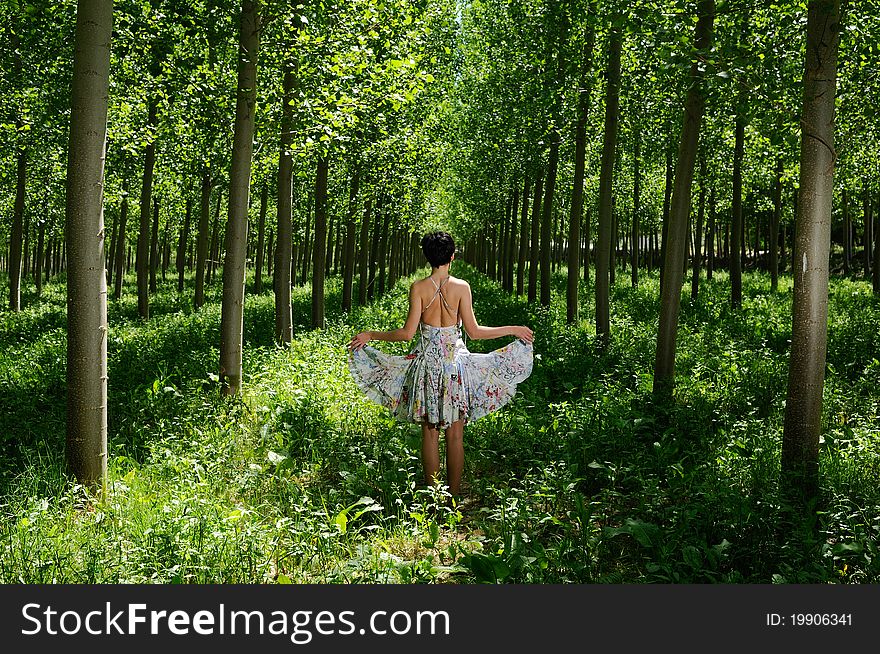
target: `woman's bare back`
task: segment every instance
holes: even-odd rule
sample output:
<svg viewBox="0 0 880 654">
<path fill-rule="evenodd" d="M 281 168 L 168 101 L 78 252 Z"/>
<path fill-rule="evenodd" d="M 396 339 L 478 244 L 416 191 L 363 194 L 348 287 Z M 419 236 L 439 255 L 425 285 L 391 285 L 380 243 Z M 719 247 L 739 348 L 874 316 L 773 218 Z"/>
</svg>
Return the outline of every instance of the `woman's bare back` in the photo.
<svg viewBox="0 0 880 654">
<path fill-rule="evenodd" d="M 437 327 L 447 327 L 457 325 L 459 321 L 459 308 L 462 298 L 467 290 L 467 284 L 460 280 L 450 276 L 440 280 L 435 280 L 430 277 L 414 282 L 413 286 L 416 296 L 420 298 L 422 310 L 421 321 L 427 325 Z"/>
</svg>

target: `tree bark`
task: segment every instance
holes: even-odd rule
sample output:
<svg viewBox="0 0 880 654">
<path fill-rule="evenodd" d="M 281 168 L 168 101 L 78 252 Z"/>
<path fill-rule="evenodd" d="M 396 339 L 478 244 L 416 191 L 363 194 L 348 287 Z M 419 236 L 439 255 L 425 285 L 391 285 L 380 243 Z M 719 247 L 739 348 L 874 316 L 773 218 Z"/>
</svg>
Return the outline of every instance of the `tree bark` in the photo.
<svg viewBox="0 0 880 654">
<path fill-rule="evenodd" d="M 778 157 L 776 163 L 775 180 L 773 202 L 773 211 L 769 231 L 770 241 L 769 264 L 771 279 L 771 291 L 775 292 L 778 287 L 779 261 L 778 242 L 779 225 L 781 216 L 781 206 L 782 184 L 783 162 L 781 157 Z"/>
<path fill-rule="evenodd" d="M 707 240 L 707 281 L 712 280 L 715 263 L 715 246 L 716 224 L 716 207 L 715 192 L 714 187 L 710 190 L 709 213 Z"/>
<path fill-rule="evenodd" d="M 355 219 L 360 181 L 360 172 L 356 167 L 352 173 L 351 183 L 350 183 L 345 237 L 344 256 L 342 311 L 348 313 L 352 307 L 352 293 L 355 259 L 355 237 L 356 223 Z M 361 245 L 362 252 L 366 251 L 366 243 L 362 240 Z"/>
<path fill-rule="evenodd" d="M 242 0 L 241 9 L 236 110 L 230 176 L 229 206 L 225 241 L 225 257 L 223 271 L 223 293 L 221 318 L 220 369 L 219 375 L 224 394 L 231 395 L 240 393 L 242 368 L 244 290 L 248 223 L 248 202 L 252 161 L 256 105 L 257 65 L 260 25 L 259 0 Z"/>
<path fill-rule="evenodd" d="M 43 281 L 42 277 L 43 273 L 43 266 L 45 255 L 44 249 L 45 245 L 45 233 L 46 221 L 44 220 L 40 222 L 38 230 L 38 237 L 37 252 L 35 260 L 35 272 L 34 277 L 37 297 L 41 295 Z"/>
<path fill-rule="evenodd" d="M 527 173 L 524 177 L 524 185 L 520 213 L 520 235 L 518 253 L 518 261 L 516 277 L 516 295 L 521 296 L 524 292 L 524 277 L 529 248 L 528 202 L 530 187 L 530 178 Z"/>
<path fill-rule="evenodd" d="M 112 0 L 79 0 L 77 10 L 67 174 L 66 225 L 70 262 L 67 279 L 67 375 L 66 455 L 68 466 L 80 483 L 94 489 L 105 484 L 107 467 L 107 327 L 106 278 L 104 260 L 103 189 L 112 24 Z"/>
<path fill-rule="evenodd" d="M 842 206 L 844 226 L 843 231 L 843 267 L 844 275 L 848 277 L 850 274 L 850 270 L 852 254 L 852 225 L 849 210 L 849 202 L 847 188 L 842 189 Z"/>
<path fill-rule="evenodd" d="M 292 285 L 291 272 L 294 268 L 292 245 L 292 229 L 293 157 L 292 153 L 294 110 L 292 103 L 297 89 L 298 60 L 294 59 L 289 62 L 284 73 L 283 83 L 282 110 L 277 192 L 277 259 L 275 267 L 274 287 L 275 293 L 275 340 L 287 347 L 292 341 L 293 324 L 292 317 L 291 289 Z"/>
<path fill-rule="evenodd" d="M 325 154 L 318 160 L 315 185 L 315 221 L 313 251 L 312 294 L 312 317 L 311 324 L 314 329 L 322 329 L 324 325 L 324 279 L 327 231 L 327 192 L 329 160 Z"/>
<path fill-rule="evenodd" d="M 796 227 L 791 352 L 782 447 L 781 467 L 789 487 L 800 491 L 807 497 L 814 497 L 818 490 L 818 449 L 821 424 L 823 386 L 826 361 L 829 260 L 835 154 L 833 141 L 838 48 L 840 0 L 810 0 L 808 11 L 805 71 L 803 81 L 803 108 L 801 114 L 801 141 L 799 195 Z"/>
<path fill-rule="evenodd" d="M 212 185 L 210 170 L 206 167 L 202 171 L 200 212 L 196 249 L 196 277 L 194 301 L 194 307 L 197 311 L 204 303 L 206 268 L 208 253 L 208 236 L 210 216 L 210 200 Z"/>
<path fill-rule="evenodd" d="M 531 235 L 529 274 L 529 282 L 527 298 L 529 304 L 533 304 L 537 298 L 537 286 L 539 259 L 540 250 L 539 245 L 541 203 L 543 196 L 543 169 L 538 174 L 534 189 L 534 193 L 531 220 Z M 482 243 L 486 243 L 486 239 L 482 239 Z"/>
<path fill-rule="evenodd" d="M 671 149 L 667 146 L 666 155 L 666 170 L 664 192 L 664 199 L 661 230 L 661 235 L 659 257 L 660 278 L 659 283 L 661 295 L 664 283 L 665 257 L 670 209 L 672 192 L 674 170 L 673 166 Z"/>
<path fill-rule="evenodd" d="M 671 396 L 674 380 L 674 371 L 677 331 L 685 257 L 688 217 L 690 213 L 693 175 L 705 102 L 702 85 L 705 73 L 696 61 L 690 71 L 690 84 L 684 109 L 684 115 L 670 210 L 670 219 L 667 233 L 669 241 L 665 251 L 663 291 L 662 291 L 653 389 L 655 394 L 665 398 Z M 715 7 L 715 0 L 701 0 L 698 4 L 699 17 L 695 31 L 695 48 L 704 53 L 711 46 Z"/>
<path fill-rule="evenodd" d="M 641 189 L 640 170 L 640 143 L 641 137 L 640 130 L 637 126 L 634 132 L 634 153 L 633 164 L 634 168 L 633 195 L 632 232 L 631 263 L 631 284 L 634 288 L 638 286 L 639 280 L 639 246 L 640 232 L 639 228 L 640 210 L 640 193 Z"/>
<path fill-rule="evenodd" d="M 11 311 L 19 312 L 21 308 L 20 295 L 22 268 L 22 253 L 27 161 L 27 151 L 23 146 L 19 146 L 17 154 L 17 179 L 13 213 L 13 218 L 10 235 L 8 271 L 9 275 L 10 300 L 9 305 Z"/>
<path fill-rule="evenodd" d="M 698 203 L 698 212 L 695 235 L 694 236 L 694 246 L 692 264 L 692 277 L 691 300 L 697 300 L 699 289 L 699 272 L 702 254 L 701 252 L 703 227 L 705 214 L 706 194 L 706 162 L 705 155 L 700 157 L 700 189 Z"/>
<path fill-rule="evenodd" d="M 733 165 L 733 179 L 732 220 L 730 230 L 731 234 L 729 266 L 731 285 L 731 306 L 735 309 L 740 309 L 742 301 L 742 260 L 741 249 L 744 245 L 743 234 L 742 185 L 742 170 L 744 143 L 745 117 L 742 108 L 743 97 L 740 97 L 737 108 L 735 124 L 735 145 Z"/>
<path fill-rule="evenodd" d="M 215 269 L 219 262 L 220 213 L 222 201 L 222 191 L 218 191 L 215 212 L 211 234 L 210 252 L 206 272 L 205 283 L 210 284 L 214 276 Z"/>
<path fill-rule="evenodd" d="M 268 182 L 264 182 L 262 187 L 260 209 L 258 225 L 258 237 L 256 259 L 256 265 L 254 285 L 254 293 L 258 294 L 262 293 L 262 278 L 264 262 L 265 240 L 265 222 L 268 199 Z"/>
<path fill-rule="evenodd" d="M 607 345 L 610 338 L 610 307 L 609 303 L 610 253 L 612 236 L 613 218 L 612 214 L 613 182 L 619 115 L 620 67 L 622 44 L 622 33 L 617 29 L 612 29 L 609 38 L 609 57 L 607 67 L 604 138 L 601 160 L 599 187 L 599 205 L 595 292 L 597 337 L 602 345 Z"/>
<path fill-rule="evenodd" d="M 180 232 L 175 264 L 178 277 L 178 293 L 182 293 L 184 289 L 184 281 L 186 265 L 186 259 L 192 215 L 192 199 L 188 192 L 187 196 L 184 223 Z"/>
<path fill-rule="evenodd" d="M 157 198 L 153 198 L 153 219 L 151 231 L 149 267 L 149 291 L 151 294 L 156 292 L 157 288 L 157 281 L 156 277 L 158 264 L 158 229 L 160 218 L 160 202 Z"/>
<path fill-rule="evenodd" d="M 123 197 L 120 212 L 119 225 L 119 229 L 117 237 L 117 251 L 115 257 L 115 262 L 114 299 L 118 301 L 121 297 L 122 287 L 126 261 L 124 256 L 127 250 L 126 245 L 126 229 L 128 217 L 128 200 L 127 183 L 123 188 Z"/>
<path fill-rule="evenodd" d="M 367 299 L 368 274 L 369 264 L 369 227 L 371 222 L 372 204 L 372 198 L 368 197 L 365 201 L 360 233 L 359 268 L 359 277 L 358 302 L 359 306 L 365 306 Z"/>
<path fill-rule="evenodd" d="M 138 309 L 140 317 L 144 319 L 149 319 L 149 282 L 150 260 L 150 215 L 152 200 L 153 173 L 155 164 L 155 128 L 157 121 L 157 98 L 151 98 L 149 102 L 148 117 L 148 128 L 151 133 L 150 140 L 145 149 L 144 165 L 140 203 L 140 217 L 136 256 L 137 287 L 138 295 Z"/>
</svg>

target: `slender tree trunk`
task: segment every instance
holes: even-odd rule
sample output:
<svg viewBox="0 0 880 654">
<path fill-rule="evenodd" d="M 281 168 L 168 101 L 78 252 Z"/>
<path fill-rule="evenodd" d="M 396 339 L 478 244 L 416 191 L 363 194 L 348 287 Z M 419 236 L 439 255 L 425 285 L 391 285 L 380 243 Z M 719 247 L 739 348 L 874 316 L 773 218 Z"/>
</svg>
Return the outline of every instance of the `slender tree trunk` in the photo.
<svg viewBox="0 0 880 654">
<path fill-rule="evenodd" d="M 609 37 L 609 53 L 606 88 L 604 137 L 600 171 L 599 190 L 599 220 L 596 265 L 595 299 L 596 305 L 596 330 L 601 345 L 607 345 L 610 338 L 610 307 L 609 303 L 610 253 L 613 224 L 613 180 L 619 116 L 620 67 L 622 44 L 622 32 L 613 28 Z"/>
<path fill-rule="evenodd" d="M 827 341 L 828 265 L 829 259 L 835 153 L 833 144 L 838 45 L 840 31 L 839 18 L 840 0 L 810 0 L 808 11 L 807 35 L 801 132 L 800 177 L 795 249 L 791 352 L 782 447 L 781 467 L 788 483 L 807 497 L 814 497 L 818 489 L 818 453 Z"/>
<path fill-rule="evenodd" d="M 158 229 L 160 218 L 160 202 L 157 198 L 153 198 L 153 219 L 151 233 L 149 264 L 149 293 L 155 293 L 157 288 L 157 283 L 156 276 L 158 264 Z"/>
<path fill-rule="evenodd" d="M 690 74 L 691 82 L 684 109 L 684 115 L 670 211 L 668 234 L 669 241 L 665 254 L 663 291 L 661 295 L 661 302 L 655 365 L 654 393 L 667 398 L 671 394 L 674 383 L 674 371 L 677 330 L 687 234 L 687 223 L 691 205 L 692 180 L 698 148 L 700 130 L 705 104 L 702 87 L 705 73 L 697 63 L 693 63 Z M 699 17 L 695 32 L 695 47 L 703 53 L 711 46 L 715 8 L 715 0 L 700 0 L 698 4 Z"/>
<path fill-rule="evenodd" d="M 43 264 L 45 256 L 44 250 L 45 242 L 45 234 L 46 220 L 40 222 L 38 230 L 38 238 L 37 251 L 35 263 L 36 267 L 34 277 L 36 289 L 36 293 L 39 297 L 41 295 L 43 280 L 42 281 L 43 269 Z"/>
<path fill-rule="evenodd" d="M 692 281 L 691 296 L 692 300 L 697 300 L 699 289 L 699 271 L 702 257 L 701 252 L 703 226 L 704 222 L 706 198 L 706 164 L 705 153 L 700 158 L 700 169 L 699 173 L 700 181 L 700 189 L 698 203 L 698 212 L 695 236 L 694 239 L 694 247 L 692 265 Z"/>
<path fill-rule="evenodd" d="M 68 154 L 65 233 L 69 243 L 70 265 L 67 278 L 67 391 L 66 450 L 68 466 L 80 483 L 92 488 L 102 487 L 106 479 L 107 463 L 107 317 L 103 209 L 104 155 L 105 151 L 112 23 L 112 0 L 78 0 L 71 99 L 71 117 Z"/>
<path fill-rule="evenodd" d="M 315 221 L 313 255 L 312 288 L 312 319 L 311 323 L 313 328 L 320 329 L 324 328 L 324 259 L 326 255 L 327 223 L 327 191 L 329 160 L 325 154 L 318 160 L 315 187 Z"/>
<path fill-rule="evenodd" d="M 220 379 L 224 394 L 233 395 L 240 393 L 242 369 L 244 291 L 248 224 L 248 204 L 256 107 L 257 65 L 260 25 L 259 0 L 242 0 L 240 25 L 237 94 L 230 179 L 229 206 L 225 242 L 225 255 L 223 273 L 223 293 L 221 317 Z"/>
<path fill-rule="evenodd" d="M 370 247 L 370 253 L 367 290 L 369 301 L 374 298 L 376 286 L 376 272 L 379 255 L 379 244 L 381 237 L 383 213 L 386 209 L 383 205 L 383 197 L 379 195 L 376 202 L 375 215 L 373 222 L 372 237 Z"/>
<path fill-rule="evenodd" d="M 17 312 L 21 310 L 20 295 L 22 268 L 22 252 L 27 160 L 27 152 L 23 147 L 19 147 L 17 155 L 17 179 L 13 213 L 13 218 L 10 236 L 8 268 L 10 293 L 10 310 Z"/>
<path fill-rule="evenodd" d="M 188 191 L 186 202 L 185 217 L 184 222 L 179 235 L 179 239 L 176 254 L 175 263 L 178 280 L 178 293 L 182 293 L 184 289 L 187 251 L 192 214 L 192 197 Z"/>
<path fill-rule="evenodd" d="M 292 103 L 294 99 L 298 80 L 298 60 L 293 59 L 288 64 L 284 73 L 283 84 L 283 105 L 282 110 L 277 192 L 277 259 L 275 267 L 276 271 L 274 279 L 275 301 L 275 340 L 287 347 L 292 341 L 293 324 L 292 317 L 291 286 L 293 282 L 291 272 L 296 267 L 293 259 L 292 230 L 293 158 L 292 153 L 294 110 Z"/>
<path fill-rule="evenodd" d="M 210 253 L 207 264 L 205 284 L 210 284 L 214 276 L 214 272 L 219 262 L 220 212 L 222 201 L 222 191 L 218 191 L 215 212 L 211 234 Z"/>
<path fill-rule="evenodd" d="M 744 143 L 745 118 L 742 108 L 743 97 L 740 97 L 736 114 L 735 131 L 735 145 L 733 165 L 733 189 L 731 234 L 729 266 L 731 285 L 731 304 L 734 309 L 740 309 L 742 302 L 742 270 L 741 249 L 744 243 L 742 235 L 744 227 L 742 205 L 742 170 Z"/>
<path fill-rule="evenodd" d="M 871 268 L 871 246 L 872 240 L 871 236 L 872 218 L 872 208 L 870 198 L 870 194 L 867 188 L 867 181 L 863 193 L 863 275 L 865 280 L 869 279 Z"/>
<path fill-rule="evenodd" d="M 872 231 L 874 240 L 872 274 L 872 284 L 873 294 L 876 296 L 880 296 L 880 229 L 875 229 L 872 218 Z"/>
<path fill-rule="evenodd" d="M 342 308 L 343 312 L 350 312 L 352 305 L 352 292 L 355 261 L 355 235 L 356 225 L 355 218 L 357 207 L 357 196 L 359 191 L 360 179 L 359 171 L 356 167 L 353 171 L 349 191 L 346 231 L 345 235 Z M 362 239 L 361 244 L 361 251 L 366 252 L 366 244 Z"/>
<path fill-rule="evenodd" d="M 850 274 L 850 269 L 852 254 L 852 224 L 849 209 L 849 202 L 847 189 L 845 187 L 842 192 L 842 205 L 844 225 L 843 246 L 843 267 L 844 275 L 848 277 Z M 783 240 L 783 248 L 784 246 L 784 238 Z"/>
<path fill-rule="evenodd" d="M 713 186 L 710 192 L 709 222 L 708 226 L 707 243 L 707 281 L 712 279 L 715 263 L 715 245 L 716 223 L 716 208 L 715 191 Z"/>
<path fill-rule="evenodd" d="M 514 269 L 516 254 L 516 236 L 518 220 L 519 199 L 519 191 L 518 180 L 515 180 L 513 187 L 513 198 L 511 212 L 506 226 L 507 238 L 505 250 L 506 255 L 505 268 L 505 273 L 503 286 L 506 291 L 510 293 L 514 292 Z"/>
<path fill-rule="evenodd" d="M 534 193 L 531 220 L 531 240 L 530 251 L 529 282 L 527 299 L 529 304 L 533 304 L 537 298 L 537 286 L 538 272 L 540 249 L 539 244 L 541 203 L 543 196 L 543 169 L 538 174 L 534 189 Z M 485 238 L 481 241 L 485 244 Z"/>
<path fill-rule="evenodd" d="M 258 237 L 256 259 L 256 265 L 254 287 L 254 293 L 258 294 L 262 293 L 262 278 L 264 262 L 265 240 L 265 222 L 268 199 L 268 183 L 264 182 L 262 189 L 258 227 Z"/>
<path fill-rule="evenodd" d="M 359 272 L 358 305 L 365 306 L 367 299 L 367 294 L 369 263 L 369 227 L 371 223 L 372 203 L 372 198 L 368 197 L 365 201 L 360 233 L 359 246 Z"/>
<path fill-rule="evenodd" d="M 661 230 L 661 236 L 659 257 L 660 279 L 660 291 L 662 295 L 663 284 L 664 285 L 665 257 L 670 209 L 673 183 L 673 176 L 674 172 L 672 158 L 672 151 L 667 145 L 666 156 L 666 171 L 664 193 L 664 199 Z"/>
<path fill-rule="evenodd" d="M 524 185 L 520 213 L 520 235 L 518 253 L 518 260 L 516 280 L 516 292 L 519 297 L 524 294 L 524 281 L 526 262 L 529 252 L 529 236 L 528 209 L 528 202 L 530 187 L 530 178 L 528 174 L 524 174 Z"/>
<path fill-rule="evenodd" d="M 634 168 L 632 230 L 631 267 L 631 284 L 634 288 L 638 286 L 639 280 L 639 245 L 640 233 L 639 229 L 640 209 L 640 192 L 641 188 L 640 171 L 640 142 L 641 138 L 640 129 L 636 127 L 634 135 L 634 153 L 633 164 Z"/>
<path fill-rule="evenodd" d="M 119 216 L 117 215 L 113 222 L 113 225 L 109 249 L 105 254 L 105 258 L 107 262 L 106 268 L 107 278 L 107 284 L 108 290 L 112 283 L 112 274 L 114 270 L 114 259 L 116 251 L 116 243 L 118 235 L 119 220 Z"/>
<path fill-rule="evenodd" d="M 778 252 L 778 238 L 781 209 L 782 182 L 783 164 L 782 157 L 778 157 L 776 163 L 776 173 L 773 200 L 773 210 L 772 217 L 769 229 L 770 242 L 769 249 L 769 264 L 771 279 L 771 290 L 775 292 L 778 287 L 779 261 Z"/>
<path fill-rule="evenodd" d="M 152 199 L 153 172 L 155 163 L 155 144 L 152 136 L 145 149 L 143 177 L 140 204 L 140 218 L 136 257 L 137 284 L 138 296 L 138 310 L 141 318 L 149 319 L 149 281 L 150 259 L 150 214 Z M 148 113 L 148 127 L 150 132 L 154 133 L 157 120 L 157 101 L 155 97 L 150 99 Z"/>
<path fill-rule="evenodd" d="M 128 199 L 127 184 L 123 189 L 123 197 L 120 212 L 119 225 L 119 229 L 117 237 L 117 251 L 115 257 L 115 261 L 114 300 L 120 300 L 124 275 L 126 271 L 124 267 L 126 263 L 124 255 L 126 252 L 126 229 L 128 217 Z"/>
<path fill-rule="evenodd" d="M 386 206 L 383 214 L 382 229 L 379 242 L 378 263 L 378 293 L 381 297 L 386 291 L 386 269 L 387 263 L 389 223 L 390 221 L 390 209 Z"/>
<path fill-rule="evenodd" d="M 210 200 L 212 185 L 210 170 L 206 166 L 202 173 L 200 210 L 196 248 L 196 272 L 194 306 L 196 310 L 203 306 L 205 298 L 204 293 L 205 289 L 206 267 L 208 255 L 208 236 L 210 216 Z"/>
</svg>

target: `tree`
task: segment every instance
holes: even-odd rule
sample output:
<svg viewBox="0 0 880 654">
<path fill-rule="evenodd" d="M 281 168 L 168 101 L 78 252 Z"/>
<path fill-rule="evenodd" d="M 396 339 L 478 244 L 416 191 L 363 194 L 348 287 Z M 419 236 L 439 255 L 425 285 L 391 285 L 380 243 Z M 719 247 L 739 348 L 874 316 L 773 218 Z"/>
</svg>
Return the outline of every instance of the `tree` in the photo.
<svg viewBox="0 0 880 654">
<path fill-rule="evenodd" d="M 782 447 L 781 467 L 790 488 L 800 491 L 807 497 L 814 497 L 818 490 L 818 452 L 826 355 L 830 233 L 834 175 L 834 129 L 837 59 L 840 35 L 840 0 L 810 0 L 808 10 L 801 124 L 800 174 L 796 224 L 791 352 Z"/>
<path fill-rule="evenodd" d="M 607 75 L 605 109 L 605 129 L 601 162 L 599 189 L 599 232 L 597 244 L 595 292 L 596 310 L 596 331 L 600 340 L 606 345 L 610 337 L 610 313 L 609 298 L 610 250 L 612 246 L 612 205 L 614 168 L 619 116 L 619 98 L 622 33 L 615 24 L 609 36 L 609 57 L 607 67 Z"/>
<path fill-rule="evenodd" d="M 221 317 L 220 378 L 224 394 L 233 395 L 240 393 L 242 369 L 244 290 L 248 224 L 247 219 L 256 107 L 257 63 L 260 27 L 260 0 L 242 0 L 240 19 L 237 94 L 229 193 L 225 248 L 226 252 L 223 270 L 223 293 Z"/>
<path fill-rule="evenodd" d="M 701 123 L 705 105 L 703 89 L 704 68 L 696 60 L 692 65 L 690 73 L 690 86 L 685 104 L 682 130 L 673 186 L 667 234 L 669 241 L 665 249 L 664 273 L 655 363 L 653 391 L 660 396 L 670 395 L 673 388 L 676 341 L 684 269 L 688 219 L 691 207 L 692 180 L 698 147 Z M 698 52 L 705 52 L 711 44 L 715 9 L 714 0 L 700 0 L 698 7 L 699 17 L 695 32 L 695 46 Z"/>
<path fill-rule="evenodd" d="M 103 181 L 107 118 L 113 5 L 111 0 L 78 0 L 73 78 L 71 93 L 71 115 L 67 177 L 66 228 L 69 261 L 67 287 L 68 323 L 67 372 L 67 422 L 66 433 L 68 466 L 80 482 L 93 487 L 104 483 L 107 467 L 107 329 L 106 274 L 104 268 Z"/>
</svg>

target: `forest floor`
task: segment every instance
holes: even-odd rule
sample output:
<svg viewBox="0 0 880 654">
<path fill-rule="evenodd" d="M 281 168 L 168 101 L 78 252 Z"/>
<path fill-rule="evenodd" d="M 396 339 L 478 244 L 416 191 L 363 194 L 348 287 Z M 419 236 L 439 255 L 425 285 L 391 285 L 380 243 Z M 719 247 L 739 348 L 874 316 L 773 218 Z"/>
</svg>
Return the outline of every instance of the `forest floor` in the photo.
<svg viewBox="0 0 880 654">
<path fill-rule="evenodd" d="M 743 308 L 730 310 L 726 274 L 702 283 L 698 301 L 683 300 L 679 331 L 675 403 L 655 405 L 651 392 L 658 309 L 658 275 L 647 273 L 635 290 L 621 271 L 612 292 L 612 342 L 603 353 L 596 346 L 590 290 L 582 284 L 581 323 L 565 325 L 565 268 L 554 274 L 552 307 L 529 306 L 462 263 L 453 272 L 471 281 L 478 320 L 484 324 L 528 324 L 536 331 L 534 372 L 507 407 L 465 428 L 467 496 L 453 507 L 443 491 L 420 487 L 419 428 L 399 423 L 360 393 L 347 371 L 345 344 L 357 330 L 397 328 L 405 319 L 408 279 L 368 306 L 340 314 L 340 279 L 327 282 L 327 329 L 309 330 L 309 288 L 294 289 L 295 341 L 289 351 L 273 346 L 274 302 L 271 290 L 246 298 L 243 396 L 224 400 L 217 388 L 221 285 L 211 285 L 204 310 L 192 312 L 191 291 L 179 296 L 170 278 L 151 300 L 151 321 L 138 320 L 133 280 L 126 280 L 125 297 L 109 306 L 109 478 L 106 496 L 96 501 L 64 474 L 66 308 L 63 278 L 45 286 L 41 300 L 26 286 L 21 314 L 0 313 L 0 581 L 38 583 L 344 582 L 699 583 L 879 582 L 880 515 L 878 414 L 880 402 L 880 304 L 865 281 L 832 279 L 821 458 L 821 500 L 808 510 L 786 501 L 777 484 L 790 335 L 791 279 L 784 276 L 775 295 L 761 272 L 745 275 Z M 468 342 L 473 351 L 489 351 L 509 340 Z M 387 351 L 404 352 L 408 343 L 382 344 Z"/>
</svg>

